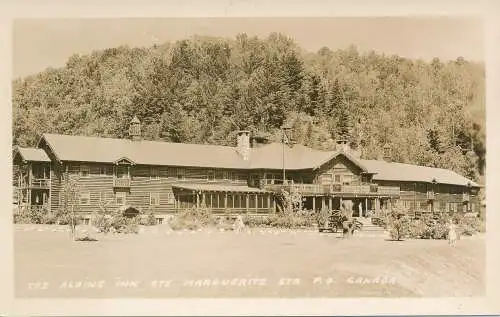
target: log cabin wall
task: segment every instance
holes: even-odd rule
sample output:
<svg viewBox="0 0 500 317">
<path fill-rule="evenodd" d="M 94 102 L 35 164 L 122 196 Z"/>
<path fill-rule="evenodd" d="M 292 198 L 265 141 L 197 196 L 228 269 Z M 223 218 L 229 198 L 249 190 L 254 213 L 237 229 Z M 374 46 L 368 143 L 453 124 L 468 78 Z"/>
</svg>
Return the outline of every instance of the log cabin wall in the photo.
<svg viewBox="0 0 500 317">
<path fill-rule="evenodd" d="M 130 187 L 120 188 L 114 188 L 114 164 L 76 162 L 64 164 L 64 169 L 68 166 L 68 172 L 71 179 L 78 179 L 80 199 L 79 211 L 86 213 L 96 211 L 103 202 L 107 203 L 109 209 L 117 208 L 125 204 L 139 208 L 144 211 L 152 210 L 157 213 L 170 213 L 175 211 L 175 199 L 172 185 L 185 183 L 239 185 L 246 185 L 248 180 L 248 172 L 228 169 L 218 169 L 196 168 L 137 165 L 130 167 Z M 61 189 L 58 199 L 60 205 L 64 198 L 64 194 Z M 126 199 L 122 202 L 123 195 Z"/>
<path fill-rule="evenodd" d="M 46 153 L 51 161 L 50 164 L 50 183 L 49 203 L 51 212 L 55 213 L 59 210 L 60 206 L 60 194 L 62 190 L 62 174 L 63 166 L 61 162 L 57 158 L 48 145 L 42 140 L 40 146 Z"/>
<path fill-rule="evenodd" d="M 462 186 L 443 184 L 436 184 L 420 182 L 390 181 L 385 181 L 377 180 L 373 181 L 381 186 L 399 186 L 401 191 L 400 200 L 402 205 L 412 210 L 421 211 L 439 211 L 437 212 L 464 211 L 469 210 L 474 212 L 479 211 L 479 200 L 476 189 L 472 189 Z M 464 199 L 468 193 L 470 203 Z M 428 192 L 433 193 L 433 197 Z"/>
</svg>

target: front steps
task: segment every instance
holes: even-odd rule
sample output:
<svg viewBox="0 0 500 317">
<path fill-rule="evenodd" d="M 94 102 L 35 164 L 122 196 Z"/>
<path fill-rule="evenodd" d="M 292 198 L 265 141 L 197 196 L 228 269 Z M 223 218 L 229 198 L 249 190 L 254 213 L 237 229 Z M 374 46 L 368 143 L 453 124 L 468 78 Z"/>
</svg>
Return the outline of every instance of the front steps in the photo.
<svg viewBox="0 0 500 317">
<path fill-rule="evenodd" d="M 387 230 L 382 227 L 372 224 L 371 219 L 372 218 L 366 217 L 368 218 L 362 217 L 356 217 L 356 220 L 362 223 L 363 224 L 363 228 L 358 234 L 358 235 L 363 237 L 374 236 L 378 237 L 386 235 L 385 231 Z"/>
</svg>

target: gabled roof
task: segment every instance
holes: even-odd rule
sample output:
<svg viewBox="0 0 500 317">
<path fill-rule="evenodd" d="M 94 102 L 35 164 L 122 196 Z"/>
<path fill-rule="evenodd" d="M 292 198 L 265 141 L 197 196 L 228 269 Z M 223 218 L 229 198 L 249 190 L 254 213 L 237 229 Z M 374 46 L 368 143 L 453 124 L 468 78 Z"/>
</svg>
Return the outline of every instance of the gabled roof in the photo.
<svg viewBox="0 0 500 317">
<path fill-rule="evenodd" d="M 127 139 L 105 138 L 51 134 L 44 134 L 42 139 L 46 141 L 57 157 L 62 161 L 78 161 L 112 163 L 124 157 L 138 164 L 155 165 L 190 166 L 221 168 L 244 168 L 248 165 L 248 161 L 245 161 L 241 158 L 233 147 L 210 145 L 189 144 L 142 140 L 140 141 L 134 141 Z"/>
<path fill-rule="evenodd" d="M 47 154 L 43 149 L 37 148 L 30 148 L 16 147 L 13 158 L 14 157 L 19 154 L 21 158 L 25 161 L 50 162 L 50 159 Z"/>
<path fill-rule="evenodd" d="M 344 156 L 356 165 L 365 173 L 371 173 L 361 162 L 361 161 L 356 158 L 348 153 L 347 153 L 343 151 L 335 151 L 337 152 L 332 152 L 332 154 L 319 164 L 313 167 L 316 169 L 327 163 L 335 158 L 340 155 Z"/>
<path fill-rule="evenodd" d="M 371 173 L 376 173 L 373 177 L 374 180 L 413 181 L 411 182 L 431 182 L 435 179 L 437 183 L 457 185 L 467 186 L 469 183 L 470 186 L 479 187 L 479 185 L 473 181 L 464 177 L 453 171 L 445 169 L 429 167 L 407 164 L 374 160 L 365 160 L 361 159 L 359 160 Z"/>
<path fill-rule="evenodd" d="M 284 150 L 285 164 L 285 168 L 289 170 L 310 169 L 324 161 L 333 154 L 332 152 L 318 151 L 299 144 L 294 145 L 293 147 L 285 146 L 281 143 L 273 143 L 253 149 L 250 156 L 250 163 L 249 168 L 256 169 L 283 169 L 283 152 Z"/>
<path fill-rule="evenodd" d="M 406 164 L 372 160 L 357 159 L 342 151 L 321 151 L 312 149 L 299 144 L 289 147 L 279 143 L 273 143 L 256 148 L 251 148 L 250 160 L 245 160 L 237 153 L 236 148 L 227 146 L 174 143 L 155 141 L 134 141 L 127 139 L 105 138 L 51 134 L 44 134 L 41 140 L 46 142 L 59 160 L 64 161 L 75 161 L 113 163 L 122 158 L 126 158 L 136 164 L 153 165 L 219 168 L 234 169 L 283 169 L 283 150 L 285 167 L 288 170 L 314 169 L 328 162 L 339 155 L 344 155 L 361 168 L 364 172 L 374 174 L 374 180 L 385 180 L 423 182 L 432 182 L 434 178 L 437 183 L 479 187 L 478 184 L 450 170 Z M 26 152 L 28 157 L 46 161 L 51 161 L 42 149 L 31 149 Z"/>
</svg>

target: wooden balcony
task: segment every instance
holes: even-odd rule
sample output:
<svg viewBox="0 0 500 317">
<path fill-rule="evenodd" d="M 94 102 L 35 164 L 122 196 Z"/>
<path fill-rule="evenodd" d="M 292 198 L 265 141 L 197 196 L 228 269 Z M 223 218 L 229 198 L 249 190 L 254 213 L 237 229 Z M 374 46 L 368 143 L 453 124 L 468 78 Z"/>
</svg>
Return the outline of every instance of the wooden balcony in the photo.
<svg viewBox="0 0 500 317">
<path fill-rule="evenodd" d="M 131 182 L 130 178 L 116 178 L 116 176 L 113 180 L 113 187 L 118 188 L 129 188 L 131 183 Z"/>
<path fill-rule="evenodd" d="M 262 188 L 266 190 L 277 192 L 284 190 L 288 192 L 298 192 L 304 195 L 329 195 L 348 196 L 352 195 L 357 196 L 400 196 L 400 187 L 384 186 L 377 186 L 376 184 L 368 185 L 342 185 L 338 184 L 332 185 L 310 184 L 263 184 Z"/>
<path fill-rule="evenodd" d="M 24 188 L 43 189 L 48 189 L 50 186 L 50 179 L 42 179 L 32 178 L 29 183 L 24 183 L 20 186 L 18 187 Z"/>
<path fill-rule="evenodd" d="M 426 195 L 427 199 L 430 200 L 434 200 L 435 198 L 435 193 L 432 191 L 428 191 Z"/>
<path fill-rule="evenodd" d="M 468 193 L 463 193 L 462 196 L 462 201 L 465 202 L 469 202 L 470 200 L 470 194 Z"/>
</svg>

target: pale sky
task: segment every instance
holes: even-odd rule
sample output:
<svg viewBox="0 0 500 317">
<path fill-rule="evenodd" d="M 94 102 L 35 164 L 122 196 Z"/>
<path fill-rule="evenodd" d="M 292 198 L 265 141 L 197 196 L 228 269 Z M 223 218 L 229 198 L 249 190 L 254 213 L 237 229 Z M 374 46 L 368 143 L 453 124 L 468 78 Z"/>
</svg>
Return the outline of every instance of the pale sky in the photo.
<svg viewBox="0 0 500 317">
<path fill-rule="evenodd" d="M 150 46 L 154 44 L 188 38 L 194 35 L 208 35 L 234 38 L 236 34 L 243 32 L 265 38 L 270 32 L 281 32 L 293 38 L 306 50 L 315 51 L 324 46 L 334 49 L 345 48 L 351 44 L 356 45 L 360 51 L 374 50 L 381 53 L 396 54 L 404 57 L 430 59 L 437 57 L 444 60 L 453 59 L 462 56 L 469 60 L 484 61 L 483 23 L 481 19 L 450 17 L 412 18 L 399 17 L 355 18 L 335 18 L 166 18 L 64 19 L 15 20 L 13 30 L 13 76 L 18 77 L 39 72 L 48 67 L 62 67 L 73 53 L 87 54 L 94 50 L 124 45 L 135 46 Z"/>
</svg>

